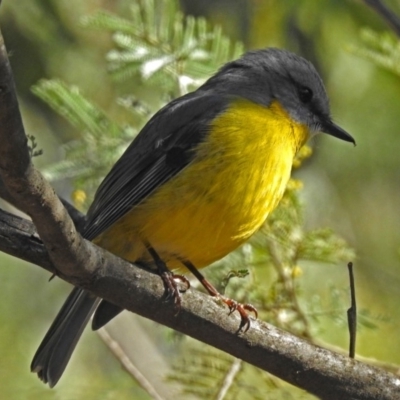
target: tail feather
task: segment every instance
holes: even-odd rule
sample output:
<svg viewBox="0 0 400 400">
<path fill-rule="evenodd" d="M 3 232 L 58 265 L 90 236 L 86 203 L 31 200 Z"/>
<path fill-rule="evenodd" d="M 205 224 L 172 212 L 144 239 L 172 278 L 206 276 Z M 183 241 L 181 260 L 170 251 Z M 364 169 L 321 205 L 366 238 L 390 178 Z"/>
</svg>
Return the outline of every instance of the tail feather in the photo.
<svg viewBox="0 0 400 400">
<path fill-rule="evenodd" d="M 64 371 L 74 349 L 83 331 L 100 300 L 85 290 L 78 288 L 74 288 L 68 297 L 64 304 L 48 331 L 39 347 L 33 359 L 31 366 L 31 371 L 37 373 L 39 378 L 45 383 L 48 383 L 50 387 L 54 387 L 60 378 Z"/>
<path fill-rule="evenodd" d="M 105 325 L 120 313 L 123 311 L 123 308 L 108 302 L 103 299 L 95 311 L 92 321 L 92 329 L 97 330 Z"/>
</svg>

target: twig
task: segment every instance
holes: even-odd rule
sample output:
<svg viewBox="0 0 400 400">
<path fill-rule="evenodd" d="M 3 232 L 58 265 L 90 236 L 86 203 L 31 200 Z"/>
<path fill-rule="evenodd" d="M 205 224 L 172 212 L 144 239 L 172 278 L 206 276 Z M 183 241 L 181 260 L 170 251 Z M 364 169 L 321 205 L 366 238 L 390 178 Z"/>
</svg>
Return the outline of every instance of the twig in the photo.
<svg viewBox="0 0 400 400">
<path fill-rule="evenodd" d="M 98 329 L 97 333 L 125 369 L 139 384 L 153 399 L 158 400 L 165 400 L 156 390 L 146 378 L 140 371 L 131 361 L 117 341 L 111 337 L 111 335 L 107 332 L 106 328 L 103 328 L 99 330 Z"/>
<path fill-rule="evenodd" d="M 285 273 L 282 269 L 282 264 L 280 261 L 278 253 L 275 244 L 269 241 L 268 246 L 269 253 L 271 256 L 272 263 L 279 277 L 284 285 L 285 292 L 289 295 L 293 310 L 295 311 L 297 316 L 301 321 L 303 325 L 303 331 L 302 333 L 304 337 L 310 340 L 312 339 L 312 337 L 309 326 L 309 322 L 302 310 L 299 303 L 297 298 L 296 293 L 293 288 L 293 283 L 291 280 L 289 281 Z"/>
<path fill-rule="evenodd" d="M 236 376 L 240 370 L 242 364 L 242 360 L 235 358 L 230 368 L 225 377 L 222 385 L 216 397 L 216 400 L 222 400 L 224 399 Z"/>
<path fill-rule="evenodd" d="M 353 269 L 353 263 L 349 262 L 348 265 L 349 274 L 350 282 L 351 306 L 347 311 L 348 321 L 349 332 L 350 336 L 349 353 L 349 357 L 354 358 L 355 356 L 356 339 L 357 325 L 357 312 L 355 292 L 355 287 Z"/>
</svg>

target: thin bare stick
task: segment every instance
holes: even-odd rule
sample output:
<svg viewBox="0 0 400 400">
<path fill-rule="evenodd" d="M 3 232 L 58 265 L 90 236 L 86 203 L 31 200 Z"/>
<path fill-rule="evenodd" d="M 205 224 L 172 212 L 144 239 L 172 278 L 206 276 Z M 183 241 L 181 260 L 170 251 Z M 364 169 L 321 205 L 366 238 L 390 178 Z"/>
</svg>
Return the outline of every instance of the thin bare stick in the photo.
<svg viewBox="0 0 400 400">
<path fill-rule="evenodd" d="M 96 332 L 114 355 L 119 361 L 123 367 L 138 383 L 153 399 L 158 400 L 165 400 L 156 390 L 146 378 L 140 371 L 131 361 L 117 341 L 110 336 L 105 327 L 101 329 Z"/>
<path fill-rule="evenodd" d="M 219 391 L 216 397 L 216 400 L 223 400 L 225 397 L 229 389 L 232 385 L 234 381 L 235 377 L 239 372 L 241 368 L 242 362 L 242 360 L 236 358 L 231 365 L 231 366 L 223 381 L 222 386 Z"/>
<path fill-rule="evenodd" d="M 353 268 L 353 263 L 349 261 L 348 266 L 350 283 L 351 305 L 347 312 L 348 320 L 348 324 L 350 337 L 349 352 L 349 357 L 354 358 L 355 356 L 356 339 L 357 325 L 357 311 L 355 291 L 355 286 Z"/>
</svg>

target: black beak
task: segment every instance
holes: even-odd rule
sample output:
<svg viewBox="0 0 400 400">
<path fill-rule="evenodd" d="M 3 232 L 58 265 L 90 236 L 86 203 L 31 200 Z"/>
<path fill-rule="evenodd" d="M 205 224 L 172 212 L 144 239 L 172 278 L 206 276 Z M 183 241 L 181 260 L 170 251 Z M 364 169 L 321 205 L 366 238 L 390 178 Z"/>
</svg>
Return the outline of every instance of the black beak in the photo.
<svg viewBox="0 0 400 400">
<path fill-rule="evenodd" d="M 330 135 L 348 142 L 350 142 L 356 145 L 356 143 L 353 137 L 348 133 L 330 120 L 327 120 L 322 123 L 321 128 L 322 132 Z"/>
</svg>

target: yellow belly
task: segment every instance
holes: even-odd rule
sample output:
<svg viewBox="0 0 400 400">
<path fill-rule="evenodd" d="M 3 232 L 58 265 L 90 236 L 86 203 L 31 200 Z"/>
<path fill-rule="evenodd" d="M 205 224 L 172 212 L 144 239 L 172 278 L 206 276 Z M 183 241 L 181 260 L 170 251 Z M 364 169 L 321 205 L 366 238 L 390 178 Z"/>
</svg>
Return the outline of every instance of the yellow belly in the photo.
<svg viewBox="0 0 400 400">
<path fill-rule="evenodd" d="M 196 157 L 186 168 L 123 217 L 96 239 L 95 243 L 130 261 L 152 261 L 142 243 L 143 238 L 151 244 L 161 257 L 173 269 L 181 267 L 178 258 L 190 260 L 196 267 L 201 268 L 221 258 L 239 246 L 260 228 L 271 211 L 275 208 L 282 196 L 289 179 L 294 156 L 308 138 L 308 129 L 304 126 L 289 120 L 287 113 L 275 102 L 268 108 L 242 99 L 232 105 L 227 111 L 216 118 L 211 125 L 207 140 L 196 147 Z"/>
</svg>

